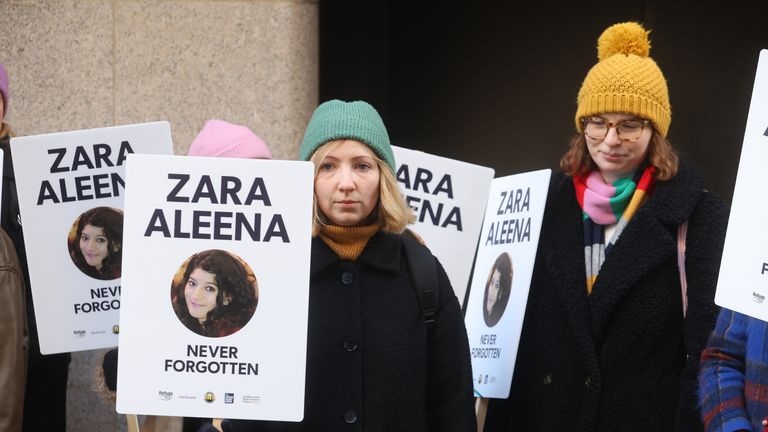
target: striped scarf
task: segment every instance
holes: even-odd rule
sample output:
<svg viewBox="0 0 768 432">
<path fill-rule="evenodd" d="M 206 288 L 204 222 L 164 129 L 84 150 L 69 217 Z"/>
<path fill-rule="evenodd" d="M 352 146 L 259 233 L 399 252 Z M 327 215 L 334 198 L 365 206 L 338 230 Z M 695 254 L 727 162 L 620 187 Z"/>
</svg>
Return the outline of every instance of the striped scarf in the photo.
<svg viewBox="0 0 768 432">
<path fill-rule="evenodd" d="M 606 256 L 615 244 L 623 231 L 638 209 L 651 194 L 654 183 L 653 175 L 654 167 L 645 164 L 637 170 L 632 178 L 625 178 L 617 180 L 611 185 L 606 184 L 597 170 L 585 175 L 573 177 L 578 202 L 583 211 L 585 260 L 587 293 L 591 294 L 597 276 Z M 605 225 L 616 224 L 616 228 L 607 245 L 604 238 Z"/>
</svg>

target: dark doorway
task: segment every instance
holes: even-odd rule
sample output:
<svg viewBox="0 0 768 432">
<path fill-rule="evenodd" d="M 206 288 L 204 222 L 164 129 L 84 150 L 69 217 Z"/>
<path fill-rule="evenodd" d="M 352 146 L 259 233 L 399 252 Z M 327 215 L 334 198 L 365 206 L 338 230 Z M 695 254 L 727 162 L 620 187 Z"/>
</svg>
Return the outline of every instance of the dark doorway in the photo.
<svg viewBox="0 0 768 432">
<path fill-rule="evenodd" d="M 320 1 L 320 99 L 366 99 L 381 111 L 394 144 L 495 168 L 497 176 L 556 166 L 574 130 L 575 101 L 580 84 L 590 67 L 596 63 L 596 39 L 609 24 L 632 20 L 642 22 L 651 32 L 651 54 L 668 79 L 673 116 L 669 137 L 675 147 L 706 172 L 708 187 L 730 203 L 759 52 L 768 45 L 768 4 L 736 1 L 707 3 L 689 1 L 673 2 L 642 0 L 619 2 L 494 2 L 433 3 L 370 1 Z"/>
</svg>

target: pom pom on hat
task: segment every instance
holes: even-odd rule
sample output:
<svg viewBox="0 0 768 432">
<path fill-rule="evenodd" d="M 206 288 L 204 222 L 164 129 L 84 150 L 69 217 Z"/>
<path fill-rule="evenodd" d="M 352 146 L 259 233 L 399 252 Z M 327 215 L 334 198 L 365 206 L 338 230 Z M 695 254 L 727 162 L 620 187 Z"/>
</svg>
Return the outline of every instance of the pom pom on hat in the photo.
<svg viewBox="0 0 768 432">
<path fill-rule="evenodd" d="M 2 96 L 3 106 L 3 114 L 0 118 L 1 122 L 7 114 L 8 110 L 9 98 L 9 85 L 8 76 L 6 71 L 4 65 L 0 63 L 0 96 Z"/>
<path fill-rule="evenodd" d="M 369 103 L 362 101 L 347 102 L 339 100 L 330 100 L 319 105 L 315 110 L 307 126 L 299 151 L 300 160 L 309 160 L 314 152 L 321 146 L 328 142 L 341 139 L 350 139 L 358 141 L 366 145 L 391 168 L 392 172 L 396 172 L 395 160 L 386 128 L 378 112 Z"/>
<path fill-rule="evenodd" d="M 267 159 L 272 159 L 271 151 L 264 141 L 253 133 L 248 127 L 234 124 L 225 121 L 213 119 L 207 122 L 189 147 L 188 155 L 195 156 L 229 157 L 234 158 Z"/>
<path fill-rule="evenodd" d="M 666 81 L 660 69 L 649 55 L 651 46 L 648 37 L 648 32 L 638 23 L 628 22 L 613 25 L 605 30 L 598 39 L 598 63 L 592 67 L 583 82 L 577 98 L 578 105 L 575 120 L 577 131 L 582 132 L 581 118 L 604 113 L 617 112 L 631 114 L 651 121 L 654 127 L 662 136 L 666 138 L 671 120 L 671 109 Z"/>
<path fill-rule="evenodd" d="M 642 57 L 648 57 L 650 52 L 651 45 L 648 39 L 648 32 L 639 24 L 632 22 L 627 22 L 611 26 L 602 33 L 598 40 L 598 60 L 602 61 L 616 54 L 623 54 L 627 55 L 632 54 Z"/>
</svg>

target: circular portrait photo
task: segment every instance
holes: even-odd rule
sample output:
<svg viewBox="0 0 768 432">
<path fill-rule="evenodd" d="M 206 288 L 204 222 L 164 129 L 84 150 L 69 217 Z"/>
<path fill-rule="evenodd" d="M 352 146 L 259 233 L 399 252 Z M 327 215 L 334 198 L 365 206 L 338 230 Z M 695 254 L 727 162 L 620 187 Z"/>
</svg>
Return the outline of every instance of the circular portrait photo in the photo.
<svg viewBox="0 0 768 432">
<path fill-rule="evenodd" d="M 237 332 L 247 324 L 256 310 L 258 299 L 258 285 L 251 267 L 239 257 L 223 250 L 213 249 L 200 252 L 187 259 L 178 270 L 172 282 L 171 293 L 172 306 L 179 319 L 187 328 L 200 335 L 208 337 L 224 337 Z"/>
<path fill-rule="evenodd" d="M 511 256 L 505 252 L 497 257 L 491 269 L 487 279 L 483 303 L 483 315 L 485 323 L 489 327 L 495 326 L 501 318 L 506 308 L 510 296 L 513 273 Z"/>
<path fill-rule="evenodd" d="M 95 207 L 81 214 L 74 222 L 68 234 L 68 246 L 70 257 L 77 268 L 85 274 L 93 278 L 103 280 L 113 280 L 121 277 L 122 244 L 123 230 L 123 214 L 121 210 L 109 207 Z"/>
</svg>

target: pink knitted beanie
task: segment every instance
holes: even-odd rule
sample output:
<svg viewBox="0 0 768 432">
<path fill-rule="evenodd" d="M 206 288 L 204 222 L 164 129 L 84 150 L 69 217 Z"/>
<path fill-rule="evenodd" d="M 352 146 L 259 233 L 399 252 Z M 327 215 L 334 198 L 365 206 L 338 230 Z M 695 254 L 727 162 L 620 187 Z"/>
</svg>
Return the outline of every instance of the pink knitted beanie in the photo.
<svg viewBox="0 0 768 432">
<path fill-rule="evenodd" d="M 271 151 L 262 139 L 257 136 L 247 127 L 230 123 L 220 120 L 209 120 L 191 144 L 188 152 L 189 156 L 204 156 L 257 159 L 272 159 Z"/>
</svg>

